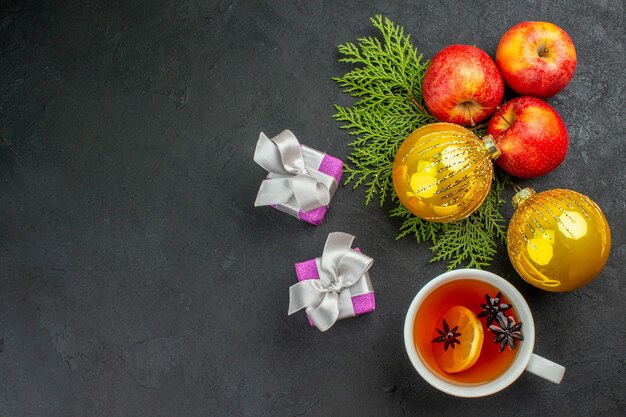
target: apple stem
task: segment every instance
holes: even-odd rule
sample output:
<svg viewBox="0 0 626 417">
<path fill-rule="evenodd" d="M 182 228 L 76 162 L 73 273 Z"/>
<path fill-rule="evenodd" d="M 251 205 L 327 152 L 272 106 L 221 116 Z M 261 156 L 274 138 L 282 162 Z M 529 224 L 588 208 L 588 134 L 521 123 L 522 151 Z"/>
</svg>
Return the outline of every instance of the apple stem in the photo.
<svg viewBox="0 0 626 417">
<path fill-rule="evenodd" d="M 475 123 L 473 117 L 471 113 L 471 107 L 470 103 L 465 103 L 470 120 L 471 126 L 474 127 L 475 125 Z"/>
<path fill-rule="evenodd" d="M 512 123 L 507 120 L 502 113 L 501 110 L 500 106 L 499 105 L 496 109 L 496 110 L 499 115 L 509 126 L 510 128 L 512 125 Z"/>
</svg>

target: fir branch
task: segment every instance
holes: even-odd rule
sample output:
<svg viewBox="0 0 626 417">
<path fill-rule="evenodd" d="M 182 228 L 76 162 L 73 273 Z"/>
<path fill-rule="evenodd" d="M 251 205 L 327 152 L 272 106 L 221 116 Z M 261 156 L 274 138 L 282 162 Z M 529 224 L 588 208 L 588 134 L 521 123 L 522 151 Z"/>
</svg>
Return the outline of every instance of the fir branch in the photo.
<svg viewBox="0 0 626 417">
<path fill-rule="evenodd" d="M 510 179 L 504 174 L 495 174 L 489 194 L 477 211 L 467 218 L 460 221 L 443 224 L 442 233 L 435 238 L 431 250 L 435 254 L 430 262 L 448 260 L 448 270 L 462 266 L 470 268 L 481 268 L 489 265 L 497 251 L 497 243 L 506 241 L 506 227 L 505 220 L 499 210 L 502 205 L 501 194 L 506 184 L 510 184 Z"/>
<path fill-rule="evenodd" d="M 340 61 L 354 67 L 342 77 L 333 78 L 344 91 L 356 99 L 351 107 L 335 106 L 335 117 L 354 139 L 349 145 L 352 149 L 345 166 L 346 179 L 344 184 L 352 184 L 354 189 L 364 186 L 366 206 L 377 197 L 381 206 L 390 198 L 394 206 L 389 215 L 402 221 L 397 239 L 413 235 L 419 243 L 431 240 L 432 261 L 448 261 L 448 270 L 462 266 L 479 268 L 489 265 L 497 250 L 497 241 L 503 242 L 505 238 L 504 219 L 499 210 L 502 203 L 500 197 L 506 184 L 510 182 L 506 176 L 495 174 L 489 195 L 479 209 L 469 217 L 457 222 L 444 224 L 425 221 L 415 216 L 400 204 L 393 187 L 392 178 L 392 163 L 399 146 L 410 133 L 419 127 L 438 121 L 426 111 L 421 88 L 425 71 L 428 64 L 411 44 L 409 35 L 404 33 L 404 28 L 379 15 L 371 18 L 372 25 L 379 30 L 382 38 L 368 37 L 358 39 L 356 44 L 349 42 L 339 46 Z M 470 129 L 479 136 L 485 133 L 485 124 Z"/>
<path fill-rule="evenodd" d="M 397 206 L 389 212 L 391 217 L 400 217 L 403 221 L 401 227 L 400 225 L 399 233 L 395 240 L 397 240 L 407 236 L 414 236 L 418 243 L 430 240 L 431 241 L 435 241 L 443 226 L 443 224 L 430 222 L 423 220 L 409 212 L 404 206 L 397 202 Z"/>
<path fill-rule="evenodd" d="M 339 46 L 340 61 L 357 66 L 342 77 L 334 78 L 344 92 L 360 99 L 350 107 L 335 106 L 335 120 L 344 123 L 342 127 L 357 138 L 350 143 L 353 150 L 346 168 L 347 177 L 345 184 L 354 182 L 354 188 L 365 185 L 366 205 L 377 196 L 381 207 L 393 189 L 391 178 L 391 165 L 395 153 L 406 136 L 420 126 L 437 120 L 426 112 L 421 92 L 421 83 L 427 64 L 413 47 L 403 29 L 389 20 L 379 15 L 371 19 L 372 23 L 382 34 L 383 42 L 376 38 L 370 37 L 358 39 L 357 44 L 349 43 Z"/>
</svg>

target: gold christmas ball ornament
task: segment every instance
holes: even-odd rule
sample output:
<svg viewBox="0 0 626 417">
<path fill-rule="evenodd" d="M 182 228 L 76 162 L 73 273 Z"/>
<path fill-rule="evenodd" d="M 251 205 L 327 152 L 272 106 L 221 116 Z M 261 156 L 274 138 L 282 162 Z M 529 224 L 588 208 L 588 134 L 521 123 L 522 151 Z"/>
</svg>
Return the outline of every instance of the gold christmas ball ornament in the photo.
<svg viewBox="0 0 626 417">
<path fill-rule="evenodd" d="M 461 126 L 450 123 L 433 123 L 420 128 L 409 135 L 401 145 L 395 157 L 392 176 L 395 190 L 402 204 L 413 214 L 425 220 L 444 223 L 456 221 L 467 217 L 479 207 L 489 193 L 493 175 L 493 164 L 491 160 L 500 156 L 492 137 L 488 135 L 481 140 L 471 131 Z"/>
<path fill-rule="evenodd" d="M 606 219 L 598 205 L 582 194 L 569 190 L 555 189 L 537 193 L 530 187 L 518 191 L 512 201 L 516 210 L 510 222 L 507 234 L 507 249 L 512 264 L 524 280 L 537 287 L 551 292 L 563 292 L 581 287 L 592 281 L 602 270 L 608 258 L 611 244 L 610 230 Z"/>
</svg>

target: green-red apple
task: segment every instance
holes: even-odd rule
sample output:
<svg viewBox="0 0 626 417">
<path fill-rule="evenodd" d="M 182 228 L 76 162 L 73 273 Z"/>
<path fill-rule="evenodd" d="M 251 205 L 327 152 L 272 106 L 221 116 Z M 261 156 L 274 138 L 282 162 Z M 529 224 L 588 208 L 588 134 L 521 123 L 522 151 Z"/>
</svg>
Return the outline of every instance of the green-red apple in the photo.
<svg viewBox="0 0 626 417">
<path fill-rule="evenodd" d="M 499 43 L 496 52 L 496 64 L 508 86 L 520 95 L 528 95 L 545 98 L 554 95 L 566 86 L 572 78 L 575 71 L 577 60 L 574 45 L 568 34 L 561 28 L 549 22 L 540 22 L 531 21 L 519 23 L 512 27 L 504 34 Z"/>
<path fill-rule="evenodd" d="M 504 92 L 504 84 L 501 76 L 494 62 L 487 53 L 476 47 L 467 45 L 452 45 L 443 49 L 435 55 L 428 65 L 423 81 L 422 90 L 425 103 L 428 110 L 440 121 L 454 123 L 466 126 L 472 126 L 488 118 L 495 110 L 502 100 Z"/>
</svg>

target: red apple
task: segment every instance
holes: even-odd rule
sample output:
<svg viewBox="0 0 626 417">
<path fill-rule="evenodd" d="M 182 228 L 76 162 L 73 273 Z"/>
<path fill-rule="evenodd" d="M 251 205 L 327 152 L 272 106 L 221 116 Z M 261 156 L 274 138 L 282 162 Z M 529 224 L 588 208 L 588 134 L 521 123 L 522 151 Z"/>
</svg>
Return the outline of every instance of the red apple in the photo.
<svg viewBox="0 0 626 417">
<path fill-rule="evenodd" d="M 524 178 L 531 178 L 543 175 L 551 171 L 561 164 L 566 155 L 568 144 L 568 133 L 565 125 L 559 114 L 545 101 L 535 97 L 521 96 L 507 102 L 494 114 L 489 123 L 487 133 L 492 135 L 501 153 L 496 162 L 502 169 L 514 176 Z"/>
<path fill-rule="evenodd" d="M 551 23 L 530 21 L 520 23 L 512 27 L 504 34 L 499 43 L 496 52 L 496 64 L 508 86 L 520 95 L 529 95 L 539 97 L 548 97 L 557 93 L 569 83 L 575 71 L 577 60 L 574 45 L 568 34 L 561 28 Z"/>
<path fill-rule="evenodd" d="M 427 67 L 423 81 L 422 90 L 425 103 L 428 110 L 440 121 L 454 123 L 466 126 L 472 126 L 484 120 L 493 113 L 502 100 L 504 92 L 504 86 L 502 78 L 493 60 L 481 49 L 467 45 L 452 45 L 443 49 L 435 55 Z"/>
</svg>

